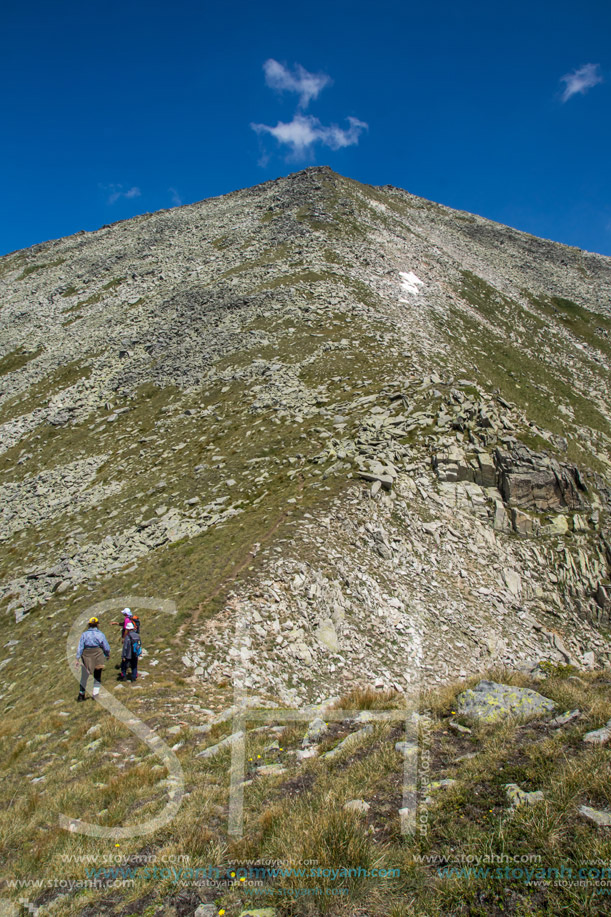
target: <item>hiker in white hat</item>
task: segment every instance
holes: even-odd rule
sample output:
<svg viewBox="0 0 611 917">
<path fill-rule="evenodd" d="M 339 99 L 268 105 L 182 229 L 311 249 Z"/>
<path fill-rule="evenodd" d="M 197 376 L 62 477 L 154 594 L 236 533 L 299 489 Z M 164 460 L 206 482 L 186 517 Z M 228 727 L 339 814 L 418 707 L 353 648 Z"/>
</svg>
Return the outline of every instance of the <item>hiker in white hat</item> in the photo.
<svg viewBox="0 0 611 917">
<path fill-rule="evenodd" d="M 137 667 L 138 663 L 138 659 L 142 651 L 142 647 L 140 637 L 131 620 L 128 620 L 125 626 L 125 634 L 122 651 L 121 670 L 118 677 L 121 681 L 125 680 L 127 676 L 127 667 L 131 666 L 131 680 L 135 681 L 138 676 Z"/>
<path fill-rule="evenodd" d="M 111 624 L 113 626 L 122 626 L 121 638 L 122 640 L 125 638 L 126 630 L 126 626 L 128 622 L 133 622 L 133 613 L 129 607 L 125 607 L 122 611 L 123 619 L 122 621 L 112 621 Z"/>
</svg>

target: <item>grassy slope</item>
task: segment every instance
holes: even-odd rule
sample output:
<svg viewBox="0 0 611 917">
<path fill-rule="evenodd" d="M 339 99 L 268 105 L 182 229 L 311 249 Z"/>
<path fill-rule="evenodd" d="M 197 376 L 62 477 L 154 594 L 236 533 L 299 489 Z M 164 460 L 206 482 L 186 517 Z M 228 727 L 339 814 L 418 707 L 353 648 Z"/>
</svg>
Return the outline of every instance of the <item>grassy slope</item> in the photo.
<svg viewBox="0 0 611 917">
<path fill-rule="evenodd" d="M 593 883 L 527 885 L 523 865 L 553 871 L 538 876 L 554 879 L 554 869 L 577 869 L 611 857 L 611 840 L 604 830 L 593 828 L 577 814 L 579 803 L 605 808 L 611 806 L 609 753 L 583 744 L 584 731 L 600 726 L 611 714 L 609 684 L 590 675 L 581 681 L 567 680 L 568 671 L 557 670 L 541 685 L 505 672 L 491 672 L 491 677 L 540 689 L 563 709 L 581 708 L 582 719 L 561 730 L 537 721 L 474 727 L 471 735 L 459 735 L 448 728 L 460 684 L 422 699 L 420 793 L 430 792 L 434 801 L 421 810 L 417 835 L 401 836 L 398 813 L 402 803 L 402 759 L 393 744 L 404 737 L 402 722 L 377 725 L 372 734 L 334 763 L 317 760 L 295 767 L 292 752 L 298 748 L 305 726 L 289 725 L 277 738 L 278 749 L 270 748 L 270 732 L 251 733 L 247 745 L 247 779 L 258 764 L 282 763 L 289 768 L 281 777 L 256 777 L 245 793 L 245 835 L 236 842 L 226 836 L 229 751 L 203 763 L 192 756 L 203 740 L 191 730 L 194 712 L 183 709 L 177 723 L 183 725 L 177 736 L 189 794 L 173 824 L 145 840 L 122 841 L 120 852 L 134 866 L 140 853 L 159 855 L 159 865 L 179 856 L 190 857 L 185 868 L 216 866 L 225 870 L 247 860 L 278 861 L 289 865 L 396 870 L 391 877 L 278 876 L 258 886 L 241 870 L 224 890 L 199 889 L 199 895 L 233 916 L 254 897 L 259 906 L 272 904 L 292 915 L 368 913 L 372 917 L 419 915 L 540 915 L 570 912 L 606 913 L 606 900 Z M 147 757 L 107 718 L 88 705 L 80 709 L 76 734 L 55 744 L 36 743 L 44 764 L 56 753 L 60 758 L 45 792 L 29 788 L 3 817 L 4 852 L 13 875 L 86 878 L 86 868 L 104 867 L 103 855 L 117 853 L 113 843 L 66 835 L 54 826 L 55 806 L 66 812 L 109 810 L 104 823 L 119 823 L 135 813 L 142 819 L 158 809 L 163 773 L 151 771 Z M 165 913 L 163 902 L 194 894 L 187 877 L 157 880 L 140 870 L 131 889 L 83 891 L 59 905 L 58 914 L 85 914 L 90 901 L 98 914 L 143 914 L 149 917 Z M 341 699 L 341 709 L 402 708 L 401 700 L 366 690 Z M 544 802 L 510 812 L 504 786 L 516 782 L 523 790 L 544 790 Z M 176 712 L 175 684 L 158 680 L 155 721 Z M 330 718 L 331 728 L 319 747 L 327 751 L 348 733 L 348 723 Z M 5 725 L 3 743 L 10 745 L 11 766 L 18 770 L 25 751 Z M 91 742 L 85 731 L 99 721 L 101 746 L 93 752 L 77 752 L 74 744 Z M 365 817 L 344 812 L 343 803 L 361 797 L 371 805 Z M 210 703 L 209 693 L 190 686 L 184 688 L 185 701 Z M 68 723 L 55 712 L 48 721 L 48 729 L 57 732 Z M 12 851 L 29 836 L 27 852 L 14 864 Z M 76 781 L 69 761 L 61 762 L 69 747 L 78 766 Z M 139 711 L 151 704 L 142 694 L 130 704 Z M 93 859 L 85 865 L 65 862 L 72 854 Z M 434 790 L 435 780 L 455 779 L 453 786 Z M 204 742 L 211 744 L 228 729 L 218 727 Z M 460 867 L 475 864 L 483 871 L 460 875 Z M 320 886 L 324 898 L 314 898 L 302 890 Z M 35 899 L 42 903 L 58 894 L 51 889 Z M 32 827 L 38 826 L 36 842 L 31 841 Z M 503 872 L 509 862 L 516 873 Z M 110 760 L 104 751 L 121 756 Z"/>
</svg>

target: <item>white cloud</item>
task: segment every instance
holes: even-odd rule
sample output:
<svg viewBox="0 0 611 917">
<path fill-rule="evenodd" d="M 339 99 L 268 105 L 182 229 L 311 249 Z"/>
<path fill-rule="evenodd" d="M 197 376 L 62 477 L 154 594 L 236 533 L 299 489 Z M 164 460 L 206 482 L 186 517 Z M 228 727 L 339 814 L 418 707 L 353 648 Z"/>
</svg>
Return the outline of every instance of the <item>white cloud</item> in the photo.
<svg viewBox="0 0 611 917">
<path fill-rule="evenodd" d="M 122 184 L 111 184 L 105 187 L 105 189 L 110 192 L 107 203 L 111 205 L 121 198 L 132 199 L 141 196 L 141 191 L 138 187 L 134 186 L 125 191 L 124 192 Z"/>
<path fill-rule="evenodd" d="M 182 205 L 183 201 L 178 192 L 173 186 L 167 189 L 171 194 L 171 200 L 173 205 L 178 206 Z"/>
<path fill-rule="evenodd" d="M 561 82 L 566 83 L 565 88 L 561 98 L 562 102 L 566 102 L 575 94 L 584 94 L 595 85 L 603 82 L 603 78 L 600 72 L 600 65 L 588 63 L 572 72 L 561 77 Z"/>
<path fill-rule="evenodd" d="M 357 144 L 362 131 L 368 129 L 368 125 L 364 122 L 352 117 L 347 118 L 350 127 L 345 130 L 334 124 L 327 126 L 323 125 L 318 118 L 310 115 L 304 115 L 297 113 L 291 122 L 280 122 L 274 127 L 262 124 L 250 124 L 257 133 L 267 133 L 271 135 L 280 143 L 289 146 L 293 156 L 300 157 L 306 154 L 316 143 L 320 143 L 334 150 Z"/>
<path fill-rule="evenodd" d="M 266 84 L 274 90 L 296 92 L 299 96 L 299 107 L 306 108 L 311 100 L 316 99 L 323 88 L 332 82 L 331 78 L 325 73 L 311 73 L 304 69 L 300 64 L 296 64 L 293 72 L 274 59 L 268 59 L 263 66 Z"/>
</svg>

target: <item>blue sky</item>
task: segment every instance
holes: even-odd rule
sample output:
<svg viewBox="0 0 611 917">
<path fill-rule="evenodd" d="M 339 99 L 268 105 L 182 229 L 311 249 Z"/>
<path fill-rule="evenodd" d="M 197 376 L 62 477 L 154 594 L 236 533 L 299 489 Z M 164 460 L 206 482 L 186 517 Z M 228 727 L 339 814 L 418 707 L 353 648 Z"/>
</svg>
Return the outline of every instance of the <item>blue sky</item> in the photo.
<svg viewBox="0 0 611 917">
<path fill-rule="evenodd" d="M 290 7 L 284 1 L 210 3 L 205 0 L 104 0 L 31 0 L 27 3 L 5 0 L 0 46 L 3 91 L 0 98 L 0 254 L 142 213 L 198 200 L 261 182 L 315 164 L 327 164 L 342 174 L 373 184 L 392 184 L 441 203 L 467 210 L 548 238 L 611 255 L 611 4 L 606 0 L 515 0 L 511 3 L 392 0 L 314 0 Z"/>
</svg>

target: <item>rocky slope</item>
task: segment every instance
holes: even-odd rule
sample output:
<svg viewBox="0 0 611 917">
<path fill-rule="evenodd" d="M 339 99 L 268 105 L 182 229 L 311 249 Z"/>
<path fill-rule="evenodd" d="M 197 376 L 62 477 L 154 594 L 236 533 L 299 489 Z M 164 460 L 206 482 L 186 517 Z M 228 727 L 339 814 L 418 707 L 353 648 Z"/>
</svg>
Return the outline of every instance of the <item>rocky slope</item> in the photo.
<svg viewBox="0 0 611 917">
<path fill-rule="evenodd" d="M 247 687 L 293 702 L 319 700 L 355 681 L 398 688 L 460 676 L 494 663 L 531 667 L 542 658 L 596 667 L 610 662 L 610 453 L 611 259 L 556 244 L 423 200 L 397 188 L 363 186 L 323 168 L 314 168 L 250 189 L 36 246 L 0 259 L 0 541 L 0 597 L 7 634 L 22 636 L 0 663 L 12 668 L 44 618 L 59 616 L 56 626 L 100 598 L 127 593 L 172 598 L 179 608 L 181 672 L 189 677 L 222 683 L 240 662 Z"/>
</svg>

